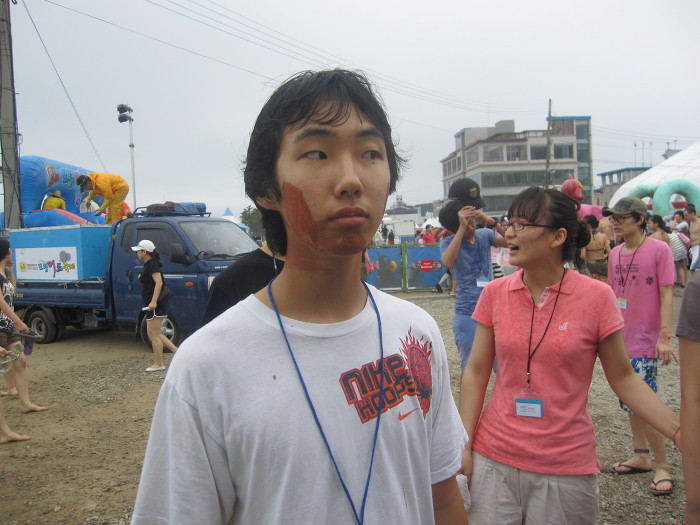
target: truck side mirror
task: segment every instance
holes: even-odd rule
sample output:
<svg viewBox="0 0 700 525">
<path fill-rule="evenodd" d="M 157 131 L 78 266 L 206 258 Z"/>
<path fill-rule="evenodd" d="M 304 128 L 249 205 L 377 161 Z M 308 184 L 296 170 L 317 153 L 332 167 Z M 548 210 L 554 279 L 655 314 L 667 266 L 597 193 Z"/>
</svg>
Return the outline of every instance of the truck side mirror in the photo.
<svg viewBox="0 0 700 525">
<path fill-rule="evenodd" d="M 174 263 L 179 263 L 185 265 L 191 264 L 191 259 L 185 248 L 182 244 L 178 243 L 170 243 L 170 260 Z"/>
</svg>

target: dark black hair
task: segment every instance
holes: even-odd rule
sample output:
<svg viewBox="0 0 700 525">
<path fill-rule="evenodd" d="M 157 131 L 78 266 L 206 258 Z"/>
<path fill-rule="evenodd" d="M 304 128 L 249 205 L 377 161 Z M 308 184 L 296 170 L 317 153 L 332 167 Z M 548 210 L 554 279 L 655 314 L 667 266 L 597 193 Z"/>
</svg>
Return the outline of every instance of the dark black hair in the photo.
<svg viewBox="0 0 700 525">
<path fill-rule="evenodd" d="M 686 211 L 691 213 L 696 214 L 696 208 L 694 204 L 690 203 L 686 205 L 685 210 Z"/>
<path fill-rule="evenodd" d="M 651 215 L 649 218 L 650 221 L 659 226 L 661 230 L 665 231 L 666 233 L 670 233 L 670 229 L 666 227 L 666 224 L 662 216 L 658 215 Z"/>
<path fill-rule="evenodd" d="M 585 222 L 590 225 L 590 227 L 594 229 L 599 227 L 599 222 L 595 215 L 587 215 L 583 218 Z"/>
<path fill-rule="evenodd" d="M 0 260 L 4 259 L 8 254 L 10 250 L 10 243 L 8 239 L 4 238 L 0 238 Z"/>
<path fill-rule="evenodd" d="M 284 255 L 287 249 L 287 236 L 281 215 L 278 211 L 265 209 L 257 203 L 257 198 L 262 197 L 280 200 L 281 192 L 276 175 L 276 165 L 285 128 L 292 125 L 303 126 L 313 121 L 329 125 L 340 125 L 348 119 L 353 108 L 374 125 L 384 139 L 390 172 L 390 192 L 395 191 L 401 168 L 405 162 L 398 154 L 392 139 L 391 127 L 381 101 L 366 77 L 361 73 L 340 69 L 321 71 L 304 71 L 287 80 L 275 90 L 261 110 L 251 133 L 244 169 L 244 181 L 246 194 L 256 205 L 262 215 L 262 222 L 268 244 L 273 253 Z"/>
<path fill-rule="evenodd" d="M 562 247 L 562 262 L 574 261 L 581 248 L 589 244 L 591 237 L 590 232 L 585 223 L 578 220 L 577 213 L 581 205 L 575 200 L 567 195 L 555 189 L 546 189 L 539 187 L 529 187 L 518 194 L 513 201 L 508 212 L 509 219 L 520 218 L 533 223 L 547 223 L 553 230 L 564 228 L 567 233 L 566 239 Z"/>
<path fill-rule="evenodd" d="M 634 222 L 637 223 L 641 231 L 644 232 L 646 231 L 646 216 L 641 214 L 637 212 L 631 211 L 630 215 Z"/>
</svg>

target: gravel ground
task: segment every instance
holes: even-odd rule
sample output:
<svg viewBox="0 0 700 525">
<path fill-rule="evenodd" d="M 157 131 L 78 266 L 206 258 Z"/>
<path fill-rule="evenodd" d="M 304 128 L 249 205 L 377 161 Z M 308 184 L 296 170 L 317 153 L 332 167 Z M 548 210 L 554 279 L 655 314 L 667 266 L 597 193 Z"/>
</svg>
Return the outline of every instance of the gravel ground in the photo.
<svg viewBox="0 0 700 525">
<path fill-rule="evenodd" d="M 30 388 L 34 402 L 49 406 L 48 412 L 20 415 L 16 398 L 3 398 L 8 421 L 15 431 L 33 436 L 32 441 L 0 446 L 0 525 L 66 524 L 119 525 L 129 523 L 155 401 L 164 373 L 145 374 L 142 369 L 150 364 L 150 353 L 129 333 L 70 330 L 66 340 L 49 345 L 37 345 L 30 359 Z M 596 524 L 682 524 L 685 500 L 679 453 L 668 448 L 671 465 L 678 480 L 675 494 L 669 497 L 652 497 L 646 491 L 652 475 L 619 476 L 601 474 L 601 511 Z M 627 421 L 598 366 L 591 389 L 589 408 L 598 438 L 598 455 L 602 466 L 627 458 L 632 447 Z M 451 331 L 453 300 L 450 296 L 422 292 L 398 295 L 421 306 L 435 318 L 441 328 L 450 360 L 453 393 L 458 396 L 459 362 Z M 661 397 L 674 410 L 679 410 L 679 369 L 676 363 L 662 369 L 659 378 Z"/>
</svg>

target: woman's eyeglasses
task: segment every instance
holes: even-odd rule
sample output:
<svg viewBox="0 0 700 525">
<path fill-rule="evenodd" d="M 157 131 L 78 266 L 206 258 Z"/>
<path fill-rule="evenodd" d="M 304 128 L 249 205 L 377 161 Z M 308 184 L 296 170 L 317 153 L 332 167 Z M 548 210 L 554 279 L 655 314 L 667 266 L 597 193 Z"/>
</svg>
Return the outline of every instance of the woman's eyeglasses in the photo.
<svg viewBox="0 0 700 525">
<path fill-rule="evenodd" d="M 513 221 L 505 221 L 502 225 L 504 231 L 512 226 L 515 232 L 523 231 L 526 226 L 544 227 L 549 228 L 554 228 L 553 226 L 544 224 L 529 223 L 529 222 L 518 220 Z"/>
</svg>

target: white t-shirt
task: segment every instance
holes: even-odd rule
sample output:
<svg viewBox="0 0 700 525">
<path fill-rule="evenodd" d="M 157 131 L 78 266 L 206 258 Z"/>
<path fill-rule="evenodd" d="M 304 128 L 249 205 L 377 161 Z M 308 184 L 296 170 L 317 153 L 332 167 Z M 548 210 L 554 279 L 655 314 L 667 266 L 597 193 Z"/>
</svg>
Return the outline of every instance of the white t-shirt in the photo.
<svg viewBox="0 0 700 525">
<path fill-rule="evenodd" d="M 132 523 L 270 524 L 275 523 L 355 523 L 354 517 L 314 418 L 274 313 L 252 295 L 188 338 L 176 353 L 157 402 Z M 415 305 L 369 287 L 379 309 L 383 333 L 386 410 L 382 413 L 365 514 L 365 524 L 433 524 L 431 485 L 456 475 L 467 438 L 451 394 L 447 359 L 439 328 L 431 317 Z M 369 466 L 378 405 L 380 347 L 376 315 L 370 301 L 358 316 L 341 323 L 318 325 L 282 318 L 285 330 L 336 462 L 359 513 Z"/>
</svg>

